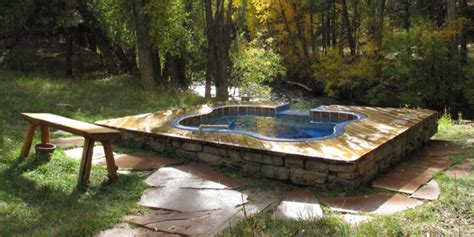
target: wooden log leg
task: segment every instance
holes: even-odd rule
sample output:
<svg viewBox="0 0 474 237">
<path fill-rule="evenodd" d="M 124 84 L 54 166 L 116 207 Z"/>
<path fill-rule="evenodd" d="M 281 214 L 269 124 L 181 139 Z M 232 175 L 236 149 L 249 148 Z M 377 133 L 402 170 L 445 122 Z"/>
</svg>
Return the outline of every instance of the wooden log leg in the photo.
<svg viewBox="0 0 474 237">
<path fill-rule="evenodd" d="M 50 141 L 49 128 L 46 126 L 41 126 L 41 144 L 48 144 Z"/>
<path fill-rule="evenodd" d="M 117 177 L 117 172 L 116 172 L 118 168 L 115 164 L 113 153 L 113 151 L 111 143 L 108 141 L 106 142 L 102 142 L 102 144 L 104 148 L 104 150 L 106 161 L 108 173 L 109 181 L 114 181 Z"/>
<path fill-rule="evenodd" d="M 36 129 L 36 125 L 29 123 L 26 135 L 23 146 L 21 151 L 20 158 L 20 159 L 27 158 L 29 154 L 31 147 L 34 135 Z"/>
<path fill-rule="evenodd" d="M 84 190 L 87 186 L 89 182 L 89 180 L 91 165 L 92 161 L 94 144 L 94 140 L 88 139 L 86 138 L 84 142 L 80 168 L 80 170 L 78 182 L 78 188 L 82 190 Z"/>
</svg>

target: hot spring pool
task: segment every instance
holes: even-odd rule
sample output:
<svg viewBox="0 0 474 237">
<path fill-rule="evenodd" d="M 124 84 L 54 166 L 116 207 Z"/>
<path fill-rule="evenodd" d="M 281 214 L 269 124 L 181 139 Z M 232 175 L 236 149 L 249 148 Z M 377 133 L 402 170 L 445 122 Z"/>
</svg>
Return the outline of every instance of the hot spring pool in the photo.
<svg viewBox="0 0 474 237">
<path fill-rule="evenodd" d="M 260 139 L 274 141 L 306 141 L 320 139 L 325 139 L 343 134 L 345 125 L 352 122 L 365 118 L 366 116 L 356 112 L 328 110 L 323 107 L 309 110 L 293 110 L 289 108 L 289 104 L 283 104 L 276 107 L 269 107 L 253 105 L 228 105 L 214 108 L 209 113 L 189 115 L 178 118 L 173 121 L 172 125 L 177 128 L 186 130 L 190 130 L 196 133 L 223 132 L 242 134 L 248 135 Z M 213 125 L 220 125 L 219 128 L 213 128 Z"/>
</svg>

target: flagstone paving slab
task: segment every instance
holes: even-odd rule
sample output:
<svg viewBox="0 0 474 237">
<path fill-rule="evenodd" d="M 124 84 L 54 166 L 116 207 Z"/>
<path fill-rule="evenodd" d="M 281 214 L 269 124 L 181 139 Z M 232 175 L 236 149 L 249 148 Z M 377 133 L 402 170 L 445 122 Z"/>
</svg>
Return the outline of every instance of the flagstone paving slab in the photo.
<svg viewBox="0 0 474 237">
<path fill-rule="evenodd" d="M 129 154 L 125 154 L 119 155 L 115 157 L 115 163 L 119 168 L 124 169 L 150 170 L 160 168 L 166 166 L 178 164 L 183 162 L 178 160 L 167 158 L 161 156 L 142 153 L 133 153 Z M 105 160 L 99 164 L 106 166 Z"/>
<path fill-rule="evenodd" d="M 415 199 L 412 199 L 403 195 L 398 194 L 380 193 L 374 193 L 363 196 L 349 197 L 321 198 L 320 202 L 328 206 L 335 211 L 352 213 L 359 212 L 365 212 L 373 214 L 379 214 L 384 215 L 391 214 L 411 208 L 413 208 L 423 204 L 423 202 Z"/>
<path fill-rule="evenodd" d="M 411 194 L 415 192 L 420 186 L 424 184 L 431 179 L 436 172 L 436 170 L 432 169 L 423 168 L 406 165 L 400 165 L 395 167 L 387 173 L 375 179 L 372 185 L 374 187 L 395 191 Z"/>
<path fill-rule="evenodd" d="M 365 215 L 347 214 L 343 214 L 342 217 L 343 221 L 353 226 L 359 225 L 360 224 L 369 222 L 373 220 L 374 218 L 370 216 Z"/>
<path fill-rule="evenodd" d="M 439 157 L 419 156 L 415 156 L 407 161 L 407 165 L 415 166 L 423 168 L 428 168 L 433 169 L 437 171 L 441 171 L 446 169 L 450 167 L 450 166 L 455 163 L 447 157 Z"/>
<path fill-rule="evenodd" d="M 175 187 L 164 187 L 162 188 L 151 188 L 144 191 L 140 200 L 139 204 L 146 207 L 165 209 L 183 212 L 192 212 L 219 209 L 229 207 L 233 207 L 247 203 L 247 194 L 232 190 L 198 189 L 186 189 Z"/>
<path fill-rule="evenodd" d="M 176 212 L 159 210 L 152 214 L 141 216 L 130 216 L 125 219 L 133 223 L 150 229 L 179 234 L 193 236 L 212 236 L 221 232 L 227 228 L 236 224 L 246 217 L 250 217 L 259 213 L 268 207 L 272 203 L 261 203 L 259 204 L 249 204 L 237 207 L 226 207 L 221 209 L 215 210 L 195 212 Z M 243 210 L 245 207 L 245 213 Z"/>
<path fill-rule="evenodd" d="M 94 146 L 93 152 L 92 163 L 94 165 L 105 163 L 105 155 L 104 150 L 102 146 Z M 67 156 L 74 159 L 80 160 L 82 157 L 83 148 L 81 146 L 80 148 L 76 148 L 70 149 L 64 151 L 66 155 Z M 114 155 L 115 156 L 116 156 L 115 152 Z"/>
<path fill-rule="evenodd" d="M 185 188 L 208 189 L 234 189 L 240 187 L 240 183 L 236 180 L 222 174 L 202 165 L 185 165 L 187 166 L 171 167 L 164 167 L 155 172 L 144 181 L 149 185 L 155 187 L 174 187 Z"/>
<path fill-rule="evenodd" d="M 438 183 L 434 180 L 432 180 L 423 186 L 410 196 L 410 197 L 414 198 L 430 200 L 437 200 L 441 192 Z"/>
<path fill-rule="evenodd" d="M 472 165 L 467 161 L 466 161 L 462 164 L 458 164 L 453 166 L 448 170 L 445 173 L 448 177 L 453 178 L 463 178 L 469 176 L 472 169 Z"/>
<path fill-rule="evenodd" d="M 443 157 L 445 156 L 464 153 L 469 152 L 470 148 L 459 145 L 451 141 L 437 140 L 432 140 L 417 154 L 421 154 L 425 156 L 439 156 Z"/>
<path fill-rule="evenodd" d="M 82 147 L 84 142 L 84 138 L 82 137 L 69 137 L 67 138 L 58 138 L 52 139 L 51 138 L 50 143 L 54 144 L 59 148 L 63 148 L 78 147 Z"/>
<path fill-rule="evenodd" d="M 274 215 L 277 218 L 283 219 L 306 220 L 311 220 L 318 219 L 323 217 L 323 212 L 318 201 L 312 192 L 306 189 L 302 190 L 298 190 L 294 191 L 288 193 L 285 198 L 280 204 L 277 208 Z"/>
</svg>

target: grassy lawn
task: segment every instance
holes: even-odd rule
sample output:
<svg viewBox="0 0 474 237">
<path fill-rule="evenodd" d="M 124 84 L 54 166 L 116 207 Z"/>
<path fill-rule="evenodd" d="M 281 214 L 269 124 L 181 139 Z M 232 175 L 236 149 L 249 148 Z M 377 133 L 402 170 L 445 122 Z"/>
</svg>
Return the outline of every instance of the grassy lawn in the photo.
<svg viewBox="0 0 474 237">
<path fill-rule="evenodd" d="M 142 92 L 129 77 L 114 77 L 90 80 L 67 80 L 59 78 L 49 78 L 39 75 L 26 75 L 0 70 L 0 236 L 91 236 L 120 222 L 122 216 L 144 210 L 135 205 L 145 187 L 140 177 L 122 176 L 114 184 L 106 184 L 106 169 L 94 166 L 91 175 L 91 184 L 87 193 L 75 192 L 79 164 L 76 160 L 66 159 L 62 150 L 56 151 L 50 163 L 40 163 L 31 161 L 19 162 L 17 160 L 26 128 L 26 123 L 19 118 L 20 112 L 50 112 L 89 122 L 109 118 L 155 111 L 163 109 L 182 107 L 203 103 L 204 100 L 188 93 L 168 91 Z M 439 200 L 428 202 L 421 207 L 401 213 L 385 217 L 378 217 L 372 222 L 355 227 L 342 223 L 339 214 L 325 210 L 328 216 L 318 221 L 289 221 L 275 220 L 269 210 L 258 216 L 247 220 L 224 233 L 226 235 L 249 236 L 279 236 L 348 235 L 367 236 L 422 235 L 427 232 L 456 234 L 461 230 L 474 234 L 474 175 L 458 180 L 451 179 L 440 172 L 435 178 L 441 186 L 442 194 Z M 458 126 L 443 120 L 436 138 L 453 140 L 462 143 L 469 137 L 474 137 L 474 128 L 469 125 Z M 474 157 L 474 153 L 452 157 L 458 162 Z M 342 192 L 314 192 L 320 195 L 336 195 Z M 362 189 L 355 192 L 363 193 L 370 190 Z M 38 142 L 37 136 L 34 143 Z"/>
<path fill-rule="evenodd" d="M 106 169 L 99 167 L 92 167 L 90 188 L 87 193 L 74 192 L 79 166 L 79 161 L 67 159 L 62 151 L 56 152 L 50 163 L 22 162 L 17 161 L 27 124 L 19 118 L 20 112 L 50 112 L 89 122 L 97 120 L 198 104 L 204 102 L 201 98 L 187 93 L 167 91 L 142 92 L 130 78 L 118 77 L 90 80 L 66 80 L 59 78 L 46 78 L 40 75 L 24 75 L 0 70 L 0 236 L 81 236 L 92 235 L 118 222 L 123 215 L 140 210 L 136 203 L 145 187 L 141 178 L 124 176 L 111 185 L 106 185 Z M 38 136 L 33 143 L 38 143 Z"/>
</svg>

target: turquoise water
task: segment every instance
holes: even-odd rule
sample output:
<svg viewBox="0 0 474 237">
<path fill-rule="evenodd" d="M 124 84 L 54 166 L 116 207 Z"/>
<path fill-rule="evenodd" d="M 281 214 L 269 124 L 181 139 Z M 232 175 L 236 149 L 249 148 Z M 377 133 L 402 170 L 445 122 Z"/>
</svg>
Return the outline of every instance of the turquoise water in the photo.
<svg viewBox="0 0 474 237">
<path fill-rule="evenodd" d="M 328 136 L 333 134 L 336 123 L 320 121 L 315 121 L 308 116 L 303 116 L 281 115 L 274 117 L 270 117 L 250 115 L 245 115 L 243 116 L 226 116 L 211 120 L 205 123 L 209 124 L 224 125 L 229 125 L 229 129 L 234 130 L 238 130 L 251 132 L 263 135 L 269 137 L 283 138 L 288 139 L 315 138 Z"/>
</svg>

